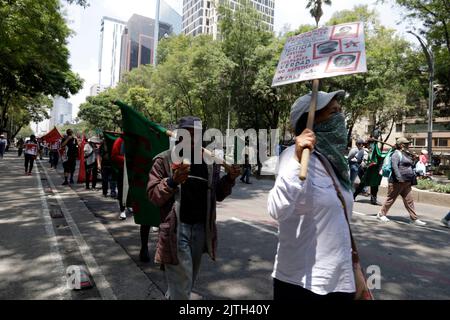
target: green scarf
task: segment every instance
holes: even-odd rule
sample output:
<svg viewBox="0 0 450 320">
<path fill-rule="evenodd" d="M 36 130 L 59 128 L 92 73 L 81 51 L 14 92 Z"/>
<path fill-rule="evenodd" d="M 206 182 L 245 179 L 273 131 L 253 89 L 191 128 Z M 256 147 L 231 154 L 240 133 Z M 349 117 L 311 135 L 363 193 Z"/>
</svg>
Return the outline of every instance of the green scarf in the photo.
<svg viewBox="0 0 450 320">
<path fill-rule="evenodd" d="M 327 120 L 318 124 L 314 125 L 314 130 L 316 137 L 316 143 L 315 148 L 329 160 L 337 176 L 343 187 L 347 190 L 352 190 L 349 174 L 349 168 L 348 163 L 344 155 L 347 149 L 347 130 L 345 124 L 345 116 L 341 113 L 335 113 Z"/>
</svg>

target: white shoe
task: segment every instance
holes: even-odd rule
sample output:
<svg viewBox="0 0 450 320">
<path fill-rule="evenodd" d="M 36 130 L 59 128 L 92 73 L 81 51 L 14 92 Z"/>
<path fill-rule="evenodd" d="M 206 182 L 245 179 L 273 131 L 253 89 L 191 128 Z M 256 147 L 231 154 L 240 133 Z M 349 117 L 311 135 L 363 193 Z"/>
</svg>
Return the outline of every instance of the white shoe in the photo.
<svg viewBox="0 0 450 320">
<path fill-rule="evenodd" d="M 151 231 L 154 232 L 159 232 L 159 228 L 157 227 L 151 227 Z"/>
<path fill-rule="evenodd" d="M 120 213 L 120 217 L 119 215 L 120 220 L 125 220 L 127 218 L 125 209 L 124 211 Z"/>
<path fill-rule="evenodd" d="M 383 222 L 388 222 L 391 220 L 389 219 L 385 216 L 380 213 L 377 213 L 377 219 Z"/>
<path fill-rule="evenodd" d="M 440 220 L 443 225 L 448 228 L 450 228 L 450 221 L 445 220 L 445 218 L 443 218 Z"/>
<path fill-rule="evenodd" d="M 128 207 L 125 209 L 129 212 L 127 213 L 133 214 L 134 211 L 133 211 L 132 207 Z"/>
<path fill-rule="evenodd" d="M 426 225 L 426 223 L 418 219 L 415 220 L 411 222 L 416 225 L 422 226 Z"/>
</svg>

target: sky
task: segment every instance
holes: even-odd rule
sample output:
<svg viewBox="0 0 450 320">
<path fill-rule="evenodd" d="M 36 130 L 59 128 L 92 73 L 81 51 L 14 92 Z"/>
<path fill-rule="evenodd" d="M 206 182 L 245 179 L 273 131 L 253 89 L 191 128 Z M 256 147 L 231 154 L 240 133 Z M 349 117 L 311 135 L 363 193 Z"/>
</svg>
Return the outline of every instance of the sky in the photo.
<svg viewBox="0 0 450 320">
<path fill-rule="evenodd" d="M 74 34 L 69 40 L 68 46 L 70 51 L 70 62 L 73 71 L 78 73 L 84 80 L 84 88 L 76 95 L 72 96 L 69 100 L 73 105 L 73 119 L 77 116 L 79 106 L 89 94 L 90 87 L 98 82 L 98 68 L 100 25 L 102 17 L 106 16 L 126 21 L 135 13 L 154 18 L 156 9 L 156 0 L 89 0 L 90 6 L 85 8 L 75 5 L 67 5 L 65 10 L 68 23 Z M 405 23 L 397 24 L 402 21 L 400 9 L 389 4 L 376 4 L 376 0 L 333 0 L 331 6 L 323 6 L 324 15 L 321 19 L 321 24 L 327 21 L 336 11 L 351 9 L 356 5 L 364 4 L 377 10 L 382 24 L 397 30 L 398 34 L 413 42 L 412 36 L 406 33 L 408 27 Z M 275 0 L 275 32 L 277 33 L 287 26 L 292 30 L 302 24 L 316 24 L 306 8 L 306 0 Z M 173 8 L 181 14 L 183 0 L 164 0 Z"/>
</svg>

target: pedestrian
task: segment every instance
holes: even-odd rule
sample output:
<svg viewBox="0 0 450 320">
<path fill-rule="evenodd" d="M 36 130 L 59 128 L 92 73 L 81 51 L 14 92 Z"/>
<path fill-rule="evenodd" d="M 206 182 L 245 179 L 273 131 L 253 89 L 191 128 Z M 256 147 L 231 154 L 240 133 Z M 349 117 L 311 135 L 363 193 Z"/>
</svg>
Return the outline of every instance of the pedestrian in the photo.
<svg viewBox="0 0 450 320">
<path fill-rule="evenodd" d="M 422 177 L 426 176 L 427 167 L 428 163 L 428 154 L 427 150 L 423 149 L 422 151 L 421 149 L 421 155 L 419 156 L 419 160 L 416 164 L 415 167 L 415 171 L 417 175 Z"/>
<path fill-rule="evenodd" d="M 356 189 L 353 195 L 355 200 L 358 195 L 367 187 L 370 186 L 370 197 L 371 195 L 370 203 L 373 205 L 382 205 L 377 201 L 377 196 L 382 179 L 380 172 L 383 162 L 383 155 L 378 146 L 377 142 L 370 136 L 366 143 L 369 147 L 370 153 L 366 160 L 361 164 L 360 169 L 359 178 L 360 176 L 360 183 Z"/>
<path fill-rule="evenodd" d="M 356 287 L 355 276 L 362 277 L 356 256 L 356 250 L 353 245 L 348 222 L 351 218 L 353 203 L 352 185 L 349 174 L 349 162 L 344 155 L 347 149 L 347 131 L 344 117 L 338 99 L 346 95 L 343 90 L 327 93 L 322 91 L 318 92 L 316 110 L 313 131 L 306 128 L 312 94 L 301 96 L 291 107 L 290 122 L 296 136 L 295 144 L 286 149 L 281 155 L 278 175 L 274 186 L 268 194 L 268 211 L 272 218 L 278 221 L 278 246 L 272 275 L 274 300 L 351 300 L 355 298 Z M 300 163 L 305 147 L 311 150 L 306 181 L 299 180 Z M 353 271 L 354 266 L 358 273 Z"/>
<path fill-rule="evenodd" d="M 38 151 L 39 159 L 42 160 L 43 160 L 44 148 L 44 144 L 41 138 L 39 138 L 38 140 L 37 138 L 38 144 Z"/>
<path fill-rule="evenodd" d="M 84 146 L 84 150 L 85 172 L 85 178 L 86 190 L 90 190 L 90 183 L 92 180 L 92 189 L 95 189 L 97 181 L 98 167 L 100 166 L 98 165 L 99 151 L 96 143 L 98 140 L 91 137 Z"/>
<path fill-rule="evenodd" d="M 25 142 L 23 138 L 21 137 L 18 141 L 16 145 L 16 146 L 18 149 L 18 157 L 22 157 L 21 156 L 23 152 Z"/>
<path fill-rule="evenodd" d="M 117 170 L 117 187 L 118 191 L 117 198 L 118 199 L 120 212 L 119 217 L 120 220 L 124 220 L 127 218 L 126 211 L 126 203 L 123 202 L 123 195 L 124 163 L 125 159 L 124 154 L 124 141 L 122 135 L 115 140 L 112 148 L 111 155 L 112 160 Z"/>
<path fill-rule="evenodd" d="M 7 144 L 7 140 L 5 138 L 3 134 L 1 134 L 0 137 L 0 158 L 3 158 L 4 156 L 4 155 L 6 148 Z"/>
<path fill-rule="evenodd" d="M 116 190 L 116 182 L 113 178 L 113 171 L 114 171 L 109 151 L 107 145 L 106 140 L 104 140 L 100 148 L 100 160 L 101 158 L 100 167 L 102 179 L 102 193 L 106 198 L 108 194 L 108 187 L 110 190 L 110 195 L 113 199 L 117 197 Z"/>
<path fill-rule="evenodd" d="M 216 226 L 216 201 L 223 201 L 230 193 L 240 172 L 238 165 L 227 169 L 227 174 L 220 178 L 220 168 L 218 164 L 206 164 L 203 159 L 201 163 L 194 163 L 194 149 L 201 147 L 201 141 L 195 141 L 191 139 L 191 164 L 179 163 L 173 164 L 170 149 L 156 156 L 149 177 L 147 190 L 150 201 L 160 208 L 161 220 L 159 231 L 159 238 L 156 253 L 155 262 L 163 264 L 168 287 L 166 298 L 173 300 L 188 300 L 198 274 L 203 253 L 207 252 L 214 261 L 216 256 L 217 237 Z M 191 138 L 193 137 L 194 129 L 201 130 L 200 118 L 190 116 L 179 119 L 178 128 L 189 131 Z"/>
<path fill-rule="evenodd" d="M 59 140 L 57 140 L 50 143 L 50 151 L 49 153 L 51 168 L 57 169 L 57 165 L 59 160 L 59 152 L 61 145 L 61 141 Z"/>
<path fill-rule="evenodd" d="M 411 222 L 420 226 L 426 225 L 426 223 L 420 220 L 417 215 L 414 205 L 411 186 L 415 178 L 415 174 L 413 168 L 414 163 L 411 154 L 408 150 L 410 142 L 406 138 L 402 137 L 397 139 L 395 147 L 396 149 L 391 157 L 391 162 L 392 172 L 389 178 L 388 191 L 387 197 L 380 211 L 377 215 L 378 219 L 384 222 L 388 222 L 390 221 L 386 216 L 389 210 L 399 195 L 402 197 L 404 205 L 410 216 Z"/>
<path fill-rule="evenodd" d="M 29 140 L 26 141 L 25 146 L 25 164 L 24 162 L 25 168 L 25 175 L 31 175 L 32 173 L 33 165 L 38 153 L 38 149 L 39 147 L 38 142 L 35 136 L 36 135 L 31 135 Z"/>
<path fill-rule="evenodd" d="M 441 222 L 445 227 L 450 228 L 450 210 L 445 217 L 441 219 Z"/>
<path fill-rule="evenodd" d="M 350 180 L 353 187 L 353 185 L 355 180 L 358 175 L 359 170 L 364 158 L 364 140 L 362 139 L 357 139 L 356 143 L 356 147 L 352 148 L 349 153 L 348 156 L 348 161 L 350 169 Z"/>
<path fill-rule="evenodd" d="M 78 155 L 78 143 L 77 138 L 73 135 L 73 131 L 71 129 L 67 129 L 66 134 L 63 138 L 61 143 L 61 147 L 64 151 L 62 158 L 64 171 L 64 181 L 62 185 L 74 184 L 73 178 L 76 166 L 76 162 Z"/>
<path fill-rule="evenodd" d="M 249 161 L 249 155 L 247 152 L 244 157 L 245 159 L 245 161 L 243 167 L 243 173 L 240 179 L 240 181 L 247 184 L 251 184 L 250 180 L 251 170 L 251 165 Z"/>
</svg>

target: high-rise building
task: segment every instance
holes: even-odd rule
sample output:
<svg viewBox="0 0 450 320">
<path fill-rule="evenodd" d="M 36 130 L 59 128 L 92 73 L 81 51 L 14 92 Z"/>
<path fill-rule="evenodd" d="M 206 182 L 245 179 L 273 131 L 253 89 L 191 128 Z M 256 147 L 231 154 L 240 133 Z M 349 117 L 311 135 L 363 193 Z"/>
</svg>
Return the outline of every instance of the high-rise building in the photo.
<svg viewBox="0 0 450 320">
<path fill-rule="evenodd" d="M 163 22 L 170 24 L 172 28 L 173 33 L 177 35 L 181 33 L 182 31 L 182 19 L 181 15 L 168 4 L 163 0 L 161 0 L 160 7 L 160 21 Z"/>
<path fill-rule="evenodd" d="M 98 84 L 95 84 L 91 86 L 90 91 L 90 96 L 96 96 L 100 93 L 104 91 L 107 88 Z"/>
<path fill-rule="evenodd" d="M 114 87 L 119 82 L 120 70 L 122 39 L 122 34 L 126 24 L 125 22 L 109 17 L 103 17 L 101 23 L 101 29 L 98 72 L 99 70 L 99 85 L 103 87 Z"/>
<path fill-rule="evenodd" d="M 69 102 L 64 98 L 60 96 L 56 96 L 52 98 L 53 102 L 53 106 L 50 112 L 49 128 L 53 128 L 56 125 L 62 125 L 66 123 L 72 123 L 72 103 Z"/>
<path fill-rule="evenodd" d="M 218 32 L 218 23 L 219 17 L 217 8 L 220 4 L 228 4 L 233 11 L 240 5 L 240 0 L 183 0 L 183 6 L 182 27 L 183 33 L 187 35 L 210 34 L 215 38 L 217 38 Z M 261 19 L 267 26 L 268 30 L 273 31 L 274 27 L 274 4 L 275 0 L 249 0 L 253 6 L 261 15 Z"/>
<path fill-rule="evenodd" d="M 134 14 L 127 23 L 122 35 L 122 40 L 121 59 L 120 70 L 121 74 L 139 66 L 143 64 L 153 64 L 154 32 L 155 20 L 150 18 Z M 159 40 L 164 37 L 173 33 L 172 25 L 164 22 L 159 22 Z"/>
</svg>

